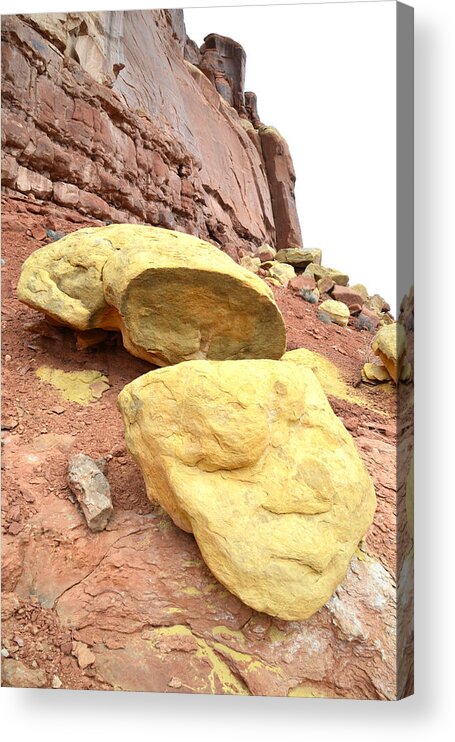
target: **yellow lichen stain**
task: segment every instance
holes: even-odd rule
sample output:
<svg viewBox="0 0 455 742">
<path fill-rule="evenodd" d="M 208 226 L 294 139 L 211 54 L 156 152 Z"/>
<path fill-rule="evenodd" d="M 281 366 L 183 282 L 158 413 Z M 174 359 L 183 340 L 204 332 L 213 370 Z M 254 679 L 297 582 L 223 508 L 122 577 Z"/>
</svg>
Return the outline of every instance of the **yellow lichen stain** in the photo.
<svg viewBox="0 0 455 742">
<path fill-rule="evenodd" d="M 36 371 L 37 377 L 42 381 L 51 385 L 58 390 L 64 399 L 82 406 L 87 406 L 92 402 L 100 398 L 103 392 L 110 388 L 109 379 L 100 372 L 93 370 L 87 370 L 68 372 L 55 368 L 47 366 L 40 366 Z"/>
<path fill-rule="evenodd" d="M 221 685 L 223 693 L 227 694 L 246 695 L 251 695 L 246 687 L 232 672 L 228 666 L 205 640 L 196 637 L 198 648 L 195 655 L 202 658 L 208 659 L 212 666 L 208 676 L 211 692 L 215 694 L 219 692 L 216 683 L 216 678 Z"/>
<path fill-rule="evenodd" d="M 269 637 L 272 642 L 282 642 L 286 640 L 290 635 L 279 629 L 273 623 L 268 630 Z"/>
<path fill-rule="evenodd" d="M 248 690 L 245 686 L 232 672 L 227 665 L 207 642 L 203 639 L 193 634 L 190 628 L 181 624 L 177 624 L 172 626 L 165 626 L 154 628 L 153 633 L 157 639 L 161 636 L 194 636 L 197 644 L 196 657 L 207 660 L 211 668 L 208 673 L 207 679 L 209 684 L 211 693 L 215 694 L 219 692 L 220 685 L 224 694 L 250 695 Z M 204 692 L 204 688 L 200 687 L 193 687 L 194 691 Z M 150 643 L 155 646 L 155 641 L 151 638 Z"/>
<path fill-rule="evenodd" d="M 197 596 L 201 595 L 201 591 L 198 589 L 194 587 L 190 586 L 182 589 L 181 592 L 186 595 L 193 596 Z"/>
<path fill-rule="evenodd" d="M 366 407 L 372 406 L 361 395 L 347 385 L 342 378 L 340 373 L 336 366 L 327 358 L 316 352 L 304 348 L 300 348 L 284 354 L 281 360 L 296 363 L 312 370 L 316 376 L 326 394 L 342 400 L 348 401 Z"/>
<path fill-rule="evenodd" d="M 316 688 L 309 686 L 297 686 L 288 691 L 288 697 L 316 698 L 326 698 L 326 696 Z"/>
<path fill-rule="evenodd" d="M 282 675 L 282 672 L 280 668 L 272 665 L 269 665 L 257 659 L 253 659 L 251 655 L 245 652 L 241 652 L 233 649 L 233 648 L 215 641 L 214 646 L 220 653 L 229 657 L 249 672 L 253 671 L 264 670 L 275 674 Z"/>
</svg>

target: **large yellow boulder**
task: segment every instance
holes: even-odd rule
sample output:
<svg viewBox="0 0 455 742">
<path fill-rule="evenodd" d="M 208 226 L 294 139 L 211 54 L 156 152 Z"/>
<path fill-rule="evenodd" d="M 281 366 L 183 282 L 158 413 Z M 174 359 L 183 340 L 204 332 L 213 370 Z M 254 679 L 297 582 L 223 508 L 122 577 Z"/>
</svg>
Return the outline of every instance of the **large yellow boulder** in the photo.
<svg viewBox="0 0 455 742">
<path fill-rule="evenodd" d="M 372 345 L 373 352 L 379 357 L 393 380 L 397 385 L 400 376 L 407 347 L 407 341 L 405 329 L 400 323 L 396 322 L 392 324 L 382 326 L 374 337 Z"/>
<path fill-rule="evenodd" d="M 280 358 L 285 349 L 285 326 L 269 287 L 260 279 L 214 246 L 187 234 L 144 225 L 116 224 L 105 227 L 82 229 L 36 251 L 24 262 L 17 290 L 18 299 L 58 321 L 78 330 L 98 328 L 121 331 L 125 347 L 133 354 L 160 366 L 168 365 L 191 359 Z"/>
<path fill-rule="evenodd" d="M 267 360 L 248 360 L 231 362 L 192 361 L 169 368 L 152 371 L 126 385 L 117 400 L 124 419 L 127 447 L 141 468 L 149 498 L 160 502 L 180 528 L 193 532 L 206 563 L 218 580 L 253 609 L 290 620 L 307 618 L 324 605 L 346 573 L 350 559 L 372 521 L 375 508 L 375 490 L 349 433 L 333 412 L 314 372 L 295 362 Z"/>
</svg>

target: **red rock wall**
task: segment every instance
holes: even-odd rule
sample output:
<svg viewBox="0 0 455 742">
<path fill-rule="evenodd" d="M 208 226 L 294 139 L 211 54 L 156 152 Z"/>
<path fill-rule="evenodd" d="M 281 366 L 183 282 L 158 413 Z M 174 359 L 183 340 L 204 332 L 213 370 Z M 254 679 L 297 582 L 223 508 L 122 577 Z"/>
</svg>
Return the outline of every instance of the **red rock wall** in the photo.
<svg viewBox="0 0 455 742">
<path fill-rule="evenodd" d="M 268 173 L 260 147 L 235 110 L 219 94 L 207 77 L 195 66 L 183 58 L 186 38 L 182 11 L 145 11 L 4 17 L 2 27 L 2 188 L 76 208 L 81 212 L 104 220 L 145 222 L 185 231 L 221 244 L 233 257 L 263 242 L 277 243 L 276 225 L 298 223 L 295 201 L 287 204 L 292 217 L 278 216 L 271 194 Z"/>
</svg>

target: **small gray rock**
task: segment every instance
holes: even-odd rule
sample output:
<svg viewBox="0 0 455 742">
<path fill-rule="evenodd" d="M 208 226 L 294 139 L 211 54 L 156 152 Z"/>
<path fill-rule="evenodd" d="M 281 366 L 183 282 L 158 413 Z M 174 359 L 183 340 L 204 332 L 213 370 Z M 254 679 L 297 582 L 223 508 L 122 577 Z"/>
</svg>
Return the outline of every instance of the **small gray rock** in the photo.
<svg viewBox="0 0 455 742">
<path fill-rule="evenodd" d="M 71 490 L 77 498 L 86 519 L 88 527 L 94 531 L 104 530 L 113 512 L 113 508 L 110 493 L 110 484 L 95 461 L 90 457 L 84 454 L 76 454 L 71 458 L 68 473 L 68 482 Z"/>
</svg>

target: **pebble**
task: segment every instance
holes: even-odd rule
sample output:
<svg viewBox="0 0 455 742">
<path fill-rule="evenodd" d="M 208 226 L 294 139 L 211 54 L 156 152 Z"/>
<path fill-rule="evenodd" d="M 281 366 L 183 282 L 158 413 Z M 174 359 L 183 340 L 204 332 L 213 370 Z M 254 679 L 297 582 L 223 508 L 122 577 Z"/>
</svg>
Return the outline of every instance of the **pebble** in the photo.
<svg viewBox="0 0 455 742">
<path fill-rule="evenodd" d="M 174 688 L 181 688 L 183 684 L 182 681 L 175 677 L 172 677 L 170 681 L 168 682 L 168 686 Z"/>
<path fill-rule="evenodd" d="M 52 688 L 56 689 L 61 688 L 63 684 L 61 680 L 58 676 L 59 675 L 54 675 L 52 679 Z"/>
<path fill-rule="evenodd" d="M 19 534 L 22 530 L 23 526 L 16 522 L 12 522 L 14 523 L 11 523 L 8 529 L 8 533 L 11 535 L 15 536 Z"/>
<path fill-rule="evenodd" d="M 10 655 L 9 651 L 5 648 L 7 647 L 3 647 L 1 650 L 1 656 L 5 658 L 9 657 Z"/>
</svg>

